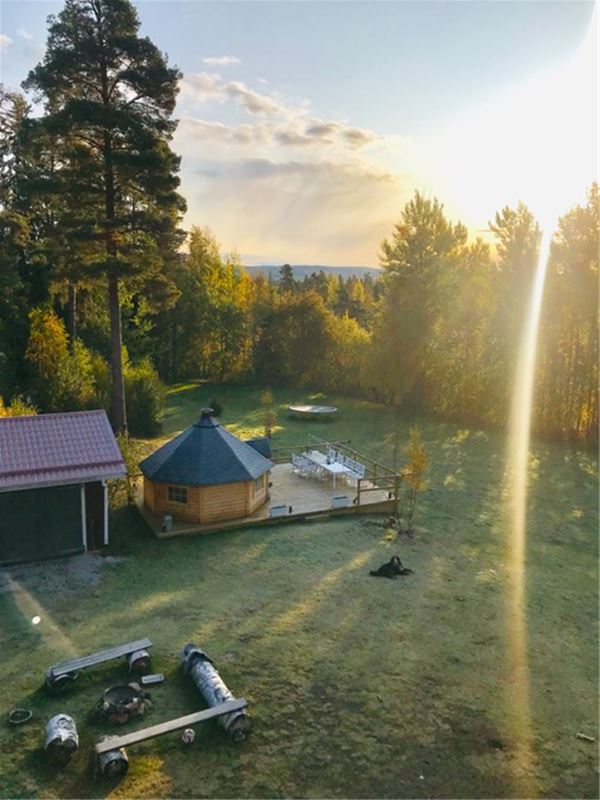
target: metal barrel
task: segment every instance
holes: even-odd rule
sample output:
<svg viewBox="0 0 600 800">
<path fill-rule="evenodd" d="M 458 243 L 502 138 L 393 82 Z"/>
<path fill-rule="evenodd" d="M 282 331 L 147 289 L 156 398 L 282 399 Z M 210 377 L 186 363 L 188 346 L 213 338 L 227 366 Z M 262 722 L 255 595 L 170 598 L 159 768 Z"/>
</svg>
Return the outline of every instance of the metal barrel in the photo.
<svg viewBox="0 0 600 800">
<path fill-rule="evenodd" d="M 151 657 L 147 650 L 138 650 L 128 654 L 127 659 L 129 667 L 129 671 L 132 672 L 136 671 L 141 673 L 145 673 L 149 671 L 151 664 Z"/>
<path fill-rule="evenodd" d="M 100 775 L 105 778 L 111 778 L 115 779 L 126 775 L 129 767 L 128 757 L 125 748 L 118 749 L 99 754 L 97 757 L 97 765 Z"/>
<path fill-rule="evenodd" d="M 220 676 L 208 655 L 193 643 L 187 643 L 183 649 L 181 655 L 181 660 L 184 670 L 189 674 L 209 706 L 214 707 L 235 698 Z M 244 740 L 250 728 L 250 718 L 244 709 L 223 715 L 218 718 L 219 723 L 235 741 Z"/>
<path fill-rule="evenodd" d="M 45 739 L 44 750 L 49 760 L 56 764 L 63 765 L 69 761 L 74 752 L 78 749 L 79 739 L 74 719 L 70 716 L 66 714 L 57 714 L 47 722 L 45 730 Z"/>
</svg>

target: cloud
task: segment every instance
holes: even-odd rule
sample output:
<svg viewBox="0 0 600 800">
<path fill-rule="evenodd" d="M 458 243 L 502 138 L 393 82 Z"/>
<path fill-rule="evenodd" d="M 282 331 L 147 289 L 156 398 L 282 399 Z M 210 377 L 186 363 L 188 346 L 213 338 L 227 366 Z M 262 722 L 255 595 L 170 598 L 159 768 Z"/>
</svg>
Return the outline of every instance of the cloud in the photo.
<svg viewBox="0 0 600 800">
<path fill-rule="evenodd" d="M 278 162 L 265 158 L 249 158 L 221 166 L 220 174 L 248 179 L 268 179 L 276 177 L 295 175 L 310 179 L 316 177 L 326 177 L 329 182 L 336 182 L 366 178 L 369 180 L 383 183 L 394 184 L 398 178 L 387 170 L 354 163 L 313 162 L 299 161 Z"/>
<path fill-rule="evenodd" d="M 203 64 L 208 64 L 212 67 L 227 67 L 233 64 L 242 64 L 241 60 L 235 56 L 208 56 L 208 58 L 203 58 L 202 61 Z"/>
<path fill-rule="evenodd" d="M 182 156 L 182 190 L 188 200 L 187 224 L 202 224 L 211 227 L 226 249 L 263 254 L 265 259 L 317 263 L 376 264 L 378 244 L 391 230 L 402 207 L 415 188 L 411 159 L 411 144 L 397 136 L 382 136 L 371 130 L 350 125 L 347 120 L 328 120 L 311 113 L 309 101 L 293 105 L 276 94 L 256 91 L 240 81 L 227 81 L 213 71 L 186 75 L 181 82 L 180 121 L 173 146 Z M 228 104 L 221 122 L 216 104 Z"/>
<path fill-rule="evenodd" d="M 390 231 L 402 205 L 412 192 L 411 186 L 385 170 L 358 163 L 336 163 L 329 161 L 277 161 L 267 158 L 248 158 L 237 161 L 204 163 L 190 176 L 184 176 L 184 190 L 189 200 L 188 218 L 196 224 L 206 224 L 213 229 L 225 248 L 264 254 L 264 258 L 301 263 L 376 264 L 378 244 Z"/>
<path fill-rule="evenodd" d="M 267 145 L 271 143 L 272 137 L 268 127 L 264 125 L 258 125 L 244 124 L 233 126 L 218 122 L 209 121 L 187 117 L 183 117 L 180 121 L 178 136 L 190 137 L 194 140 L 193 145 L 199 140 L 203 142 L 212 142 L 224 146 L 232 144 L 241 145 Z"/>
<path fill-rule="evenodd" d="M 6 52 L 11 45 L 12 47 L 13 41 L 11 38 L 4 34 L 0 34 L 0 52 Z"/>
<path fill-rule="evenodd" d="M 187 75 L 180 82 L 181 96 L 186 99 L 203 102 L 232 100 L 251 115 L 279 119 L 273 123 L 269 133 L 260 122 L 253 135 L 246 125 L 238 126 L 240 132 L 236 133 L 230 128 L 204 122 L 196 128 L 211 138 L 217 130 L 229 141 L 250 141 L 254 139 L 264 141 L 269 134 L 272 143 L 290 147 L 323 144 L 336 145 L 353 149 L 361 148 L 382 138 L 370 130 L 351 126 L 342 121 L 327 121 L 315 116 L 306 115 L 307 100 L 298 109 L 284 104 L 280 99 L 251 89 L 244 83 L 237 81 L 224 82 L 217 73 L 200 72 Z"/>
<path fill-rule="evenodd" d="M 350 127 L 340 123 L 315 122 L 315 117 L 308 122 L 302 116 L 289 120 L 267 120 L 254 124 L 245 123 L 237 125 L 231 125 L 186 116 L 180 119 L 180 130 L 199 140 L 226 147 L 232 144 L 241 145 L 263 146 L 269 150 L 277 147 L 292 148 L 321 148 L 343 150 L 356 150 L 381 138 L 371 131 Z"/>
<path fill-rule="evenodd" d="M 334 122 L 326 122 L 317 118 L 312 118 L 311 124 L 305 129 L 305 135 L 330 142 L 342 138 L 350 147 L 360 147 L 375 141 L 379 137 L 372 131 L 349 126 L 344 123 Z"/>
<path fill-rule="evenodd" d="M 237 57 L 224 55 L 226 56 L 210 57 L 206 57 L 202 59 L 203 63 L 213 66 L 225 66 L 237 64 L 241 64 L 241 60 Z"/>
<path fill-rule="evenodd" d="M 266 115 L 280 113 L 286 109 L 268 96 L 249 89 L 244 83 L 238 82 L 228 82 L 223 88 L 226 94 L 230 97 L 237 100 L 249 113 L 259 115 Z"/>
<path fill-rule="evenodd" d="M 24 28 L 22 27 L 17 28 L 17 33 L 20 37 L 29 41 L 32 41 L 34 38 L 32 34 Z"/>
<path fill-rule="evenodd" d="M 286 109 L 271 97 L 252 90 L 243 83 L 238 81 L 222 82 L 219 74 L 202 72 L 187 75 L 180 81 L 180 88 L 183 95 L 205 102 L 209 100 L 222 100 L 231 99 L 237 102 L 249 113 L 253 115 L 270 115 L 281 113 Z"/>
</svg>

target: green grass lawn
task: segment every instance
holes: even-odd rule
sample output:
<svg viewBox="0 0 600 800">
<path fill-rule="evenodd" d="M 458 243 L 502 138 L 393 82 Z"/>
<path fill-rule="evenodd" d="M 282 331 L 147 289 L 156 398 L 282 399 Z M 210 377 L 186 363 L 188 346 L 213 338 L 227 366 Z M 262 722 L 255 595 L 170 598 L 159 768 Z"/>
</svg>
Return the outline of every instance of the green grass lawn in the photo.
<svg viewBox="0 0 600 800">
<path fill-rule="evenodd" d="M 34 720 L 18 729 L 0 725 L 0 797 L 511 797 L 526 792 L 542 797 L 598 797 L 597 746 L 575 738 L 578 732 L 598 736 L 597 618 L 598 614 L 597 465 L 586 453 L 556 445 L 534 445 L 527 551 L 527 621 L 531 738 L 528 761 L 518 752 L 524 711 L 515 707 L 515 678 L 508 666 L 511 638 L 506 622 L 507 592 L 502 491 L 503 437 L 421 418 L 420 424 L 431 463 L 430 486 L 419 505 L 415 538 L 390 542 L 379 518 L 344 518 L 161 541 L 151 538 L 133 508 L 114 511 L 112 552 L 121 559 L 102 567 L 100 582 L 91 585 L 71 579 L 65 593 L 23 579 L 13 592 L 0 593 L 0 712 L 22 705 L 34 710 Z M 247 741 L 235 745 L 212 723 L 199 729 L 195 744 L 186 748 L 175 734 L 130 748 L 130 774 L 117 787 L 92 780 L 87 759 L 94 740 L 104 730 L 88 717 L 102 690 L 126 678 L 122 664 L 112 663 L 84 672 L 68 695 L 51 699 L 40 690 L 46 667 L 65 657 L 146 635 L 154 641 L 154 669 L 166 673 L 166 683 L 154 689 L 148 725 L 201 708 L 201 698 L 179 667 L 179 650 L 190 640 L 207 649 L 233 692 L 248 699 L 254 727 Z M 333 439 L 351 439 L 355 448 L 386 462 L 392 456 L 392 412 L 369 402 L 287 391 L 275 393 L 280 418 L 273 445 L 304 443 L 308 430 Z M 260 390 L 192 384 L 171 389 L 165 419 L 165 437 L 191 423 L 212 395 L 225 407 L 222 421 L 237 435 L 261 434 Z M 41 749 L 45 720 L 62 710 L 76 717 L 81 749 L 66 769 L 57 772 L 45 765 Z M 284 409 L 290 402 L 314 400 L 339 405 L 339 419 L 319 424 L 289 420 Z M 367 574 L 397 552 L 415 574 L 395 581 L 377 580 Z M 402 422 L 404 441 L 414 419 Z M 30 625 L 34 613 L 43 617 L 39 626 Z M 142 726 L 137 720 L 118 732 Z"/>
</svg>

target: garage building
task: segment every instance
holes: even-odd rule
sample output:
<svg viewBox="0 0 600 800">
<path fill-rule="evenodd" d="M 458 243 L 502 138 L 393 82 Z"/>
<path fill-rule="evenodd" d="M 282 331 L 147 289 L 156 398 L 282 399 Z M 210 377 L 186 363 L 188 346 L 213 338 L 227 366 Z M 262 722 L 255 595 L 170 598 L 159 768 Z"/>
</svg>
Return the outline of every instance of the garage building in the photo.
<svg viewBox="0 0 600 800">
<path fill-rule="evenodd" d="M 108 504 L 107 481 L 125 476 L 126 467 L 104 410 L 0 418 L 0 564 L 39 560 L 100 548 L 108 543 Z"/>
</svg>

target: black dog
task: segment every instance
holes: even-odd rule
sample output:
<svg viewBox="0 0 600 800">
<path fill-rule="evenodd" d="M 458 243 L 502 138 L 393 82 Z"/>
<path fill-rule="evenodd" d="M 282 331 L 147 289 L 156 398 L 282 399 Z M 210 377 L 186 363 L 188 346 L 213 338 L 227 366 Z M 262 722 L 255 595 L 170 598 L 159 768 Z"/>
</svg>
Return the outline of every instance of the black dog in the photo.
<svg viewBox="0 0 600 800">
<path fill-rule="evenodd" d="M 384 577 L 392 579 L 399 575 L 405 575 L 412 574 L 412 570 L 404 567 L 399 557 L 393 555 L 390 561 L 380 567 L 375 571 L 370 571 L 370 576 L 380 577 Z"/>
</svg>

